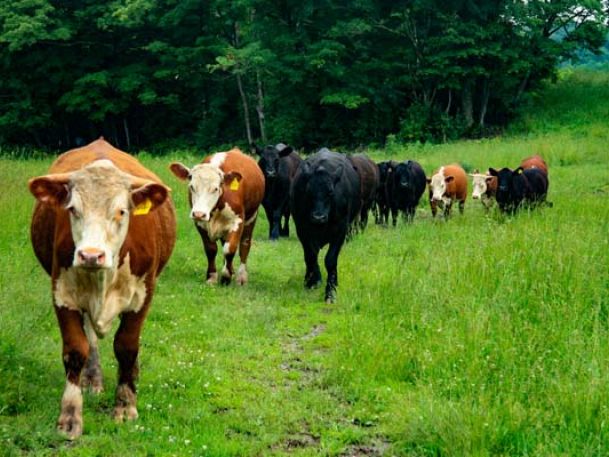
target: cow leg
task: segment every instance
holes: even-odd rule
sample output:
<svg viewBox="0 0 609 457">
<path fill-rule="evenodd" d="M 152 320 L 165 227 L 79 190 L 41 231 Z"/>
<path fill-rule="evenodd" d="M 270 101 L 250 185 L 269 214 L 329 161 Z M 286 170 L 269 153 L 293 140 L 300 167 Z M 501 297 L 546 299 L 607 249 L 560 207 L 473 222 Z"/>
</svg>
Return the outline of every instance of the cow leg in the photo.
<svg viewBox="0 0 609 457">
<path fill-rule="evenodd" d="M 325 293 L 325 301 L 327 304 L 334 303 L 336 296 L 336 288 L 338 284 L 337 264 L 338 256 L 342 246 L 344 239 L 342 239 L 337 242 L 330 244 L 329 248 L 324 260 L 327 273 L 327 281 Z"/>
<path fill-rule="evenodd" d="M 250 224 L 244 226 L 242 235 L 241 236 L 239 246 L 240 265 L 237 272 L 236 279 L 237 284 L 241 285 L 245 285 L 248 281 L 248 275 L 247 268 L 246 264 L 249 253 L 251 247 L 252 237 L 256 221 L 255 217 Z"/>
<path fill-rule="evenodd" d="M 218 276 L 216 268 L 215 260 L 217 253 L 217 245 L 216 241 L 212 241 L 209 237 L 206 231 L 197 226 L 197 228 L 201 236 L 208 264 L 206 276 L 206 280 L 208 284 L 216 284 L 218 280 Z"/>
<path fill-rule="evenodd" d="M 405 211 L 405 218 L 406 222 L 411 223 L 413 222 L 415 213 L 415 208 L 411 207 L 407 207 Z"/>
<path fill-rule="evenodd" d="M 465 200 L 461 200 L 460 202 L 459 200 L 459 206 L 458 204 L 460 214 L 462 215 L 464 212 L 464 210 Z"/>
<path fill-rule="evenodd" d="M 392 225 L 395 227 L 397 223 L 398 212 L 398 208 L 396 207 L 392 207 L 391 209 L 392 221 Z"/>
<path fill-rule="evenodd" d="M 317 259 L 319 251 L 319 248 L 314 247 L 307 243 L 303 243 L 304 256 L 305 260 L 306 268 L 305 278 L 304 280 L 305 288 L 309 288 L 309 289 L 317 287 L 321 282 L 321 274 Z"/>
<path fill-rule="evenodd" d="M 444 205 L 443 214 L 446 219 L 450 218 L 450 214 L 452 206 L 452 200 L 451 202 L 447 204 L 445 203 Z"/>
<path fill-rule="evenodd" d="M 272 225 L 271 223 L 272 228 L 270 236 L 271 241 L 272 240 L 276 240 L 278 239 L 280 235 L 281 215 L 281 210 L 279 209 L 275 209 L 272 214 Z"/>
<path fill-rule="evenodd" d="M 285 208 L 283 215 L 284 219 L 284 224 L 282 228 L 280 230 L 280 236 L 283 237 L 289 237 L 289 221 L 290 217 L 289 204 L 286 203 Z"/>
<path fill-rule="evenodd" d="M 224 265 L 220 277 L 220 283 L 224 285 L 230 284 L 232 276 L 234 273 L 233 260 L 239 246 L 241 237 L 244 229 L 244 224 L 240 224 L 239 228 L 236 231 L 230 232 L 223 246 L 224 260 Z"/>
<path fill-rule="evenodd" d="M 81 388 L 89 388 L 92 393 L 97 394 L 103 391 L 103 378 L 99 358 L 98 343 L 98 339 L 96 334 L 92 327 L 89 314 L 84 314 L 84 330 L 88 340 L 90 349 L 88 358 L 81 379 Z"/>
<path fill-rule="evenodd" d="M 431 199 L 430 200 L 430 205 L 433 218 L 434 217 L 436 217 L 437 213 L 437 202 Z"/>
<path fill-rule="evenodd" d="M 70 440 L 77 438 L 82 434 L 83 426 L 82 410 L 83 402 L 80 384 L 80 375 L 89 355 L 89 344 L 83 328 L 83 319 L 81 314 L 77 311 L 62 307 L 54 306 L 59 324 L 63 342 L 63 361 L 67 380 L 61 403 L 61 412 L 57 422 L 57 427 L 60 433 L 64 434 Z"/>
<path fill-rule="evenodd" d="M 118 364 L 118 381 L 115 396 L 115 407 L 113 417 L 118 422 L 122 422 L 124 419 L 131 420 L 138 418 L 137 405 L 137 399 L 135 382 L 139 373 L 138 354 L 141 329 L 152 297 L 150 292 L 141 310 L 137 312 L 126 312 L 121 315 L 121 322 L 114 339 L 114 351 Z"/>
</svg>

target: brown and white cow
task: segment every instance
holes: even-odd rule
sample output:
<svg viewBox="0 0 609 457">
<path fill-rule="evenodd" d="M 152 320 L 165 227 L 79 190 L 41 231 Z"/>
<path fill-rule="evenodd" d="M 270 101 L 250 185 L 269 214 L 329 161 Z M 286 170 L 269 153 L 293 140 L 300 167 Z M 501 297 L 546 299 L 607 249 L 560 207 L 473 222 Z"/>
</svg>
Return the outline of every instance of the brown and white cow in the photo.
<svg viewBox="0 0 609 457">
<path fill-rule="evenodd" d="M 114 416 L 118 421 L 137 418 L 135 380 L 137 376 L 140 331 L 151 302 L 157 277 L 170 257 L 175 241 L 175 211 L 166 187 L 157 176 L 145 168 L 134 158 L 100 139 L 84 147 L 66 152 L 53 163 L 47 175 L 29 180 L 29 190 L 37 198 L 31 226 L 31 236 L 35 255 L 51 277 L 53 301 L 63 341 L 63 361 L 67 378 L 57 428 L 71 440 L 80 436 L 83 428 L 81 387 L 89 386 L 95 393 L 102 390 L 102 383 L 96 339 L 108 333 L 115 318 L 120 316 L 120 324 L 114 338 L 114 351 L 119 365 Z"/>
<path fill-rule="evenodd" d="M 443 213 L 445 217 L 450 216 L 451 207 L 454 201 L 458 201 L 461 215 L 464 210 L 464 206 L 467 195 L 467 177 L 465 172 L 462 167 L 457 164 L 453 164 L 440 167 L 427 181 L 429 186 L 429 197 L 432 214 L 435 218 L 437 211 L 437 207 L 443 208 Z"/>
<path fill-rule="evenodd" d="M 494 203 L 496 197 L 497 185 L 497 178 L 489 174 L 482 174 L 477 170 L 473 170 L 475 171 L 471 174 L 473 187 L 472 192 L 472 198 L 481 201 L 486 210 L 489 210 Z"/>
<path fill-rule="evenodd" d="M 534 168 L 540 169 L 542 171 L 548 176 L 548 167 L 546 163 L 540 155 L 536 154 L 526 158 L 522 160 L 520 166 L 524 170 Z"/>
<path fill-rule="evenodd" d="M 171 163 L 170 168 L 177 178 L 189 181 L 189 200 L 191 208 L 190 216 L 201 236 L 208 262 L 206 278 L 209 284 L 217 284 L 218 278 L 215 263 L 217 251 L 217 239 L 222 241 L 225 262 L 221 274 L 221 284 L 229 284 L 234 273 L 233 260 L 238 247 L 241 262 L 236 277 L 237 284 L 244 285 L 249 280 L 246 265 L 259 207 L 264 197 L 265 185 L 264 176 L 256 161 L 236 148 L 226 152 L 219 152 L 208 157 L 191 169 L 180 163 Z"/>
</svg>

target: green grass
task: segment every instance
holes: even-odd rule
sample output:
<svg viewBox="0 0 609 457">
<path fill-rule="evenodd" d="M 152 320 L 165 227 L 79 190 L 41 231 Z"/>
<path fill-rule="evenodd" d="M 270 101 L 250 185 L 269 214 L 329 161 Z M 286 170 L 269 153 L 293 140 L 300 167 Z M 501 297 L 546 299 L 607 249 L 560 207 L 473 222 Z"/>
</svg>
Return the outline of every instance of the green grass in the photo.
<svg viewBox="0 0 609 457">
<path fill-rule="evenodd" d="M 206 264 L 198 235 L 187 217 L 186 189 L 166 169 L 175 158 L 190 164 L 199 159 L 187 153 L 157 158 L 144 154 L 139 158 L 173 187 L 178 216 L 178 241 L 171 261 L 159 281 L 153 305 L 143 331 L 138 405 L 141 418 L 132 423 L 116 424 L 111 419 L 116 372 L 110 337 L 100 343 L 106 390 L 99 396 L 85 395 L 84 435 L 75 443 L 65 442 L 54 430 L 64 383 L 59 331 L 51 305 L 50 281 L 36 262 L 29 242 L 29 223 L 33 202 L 24 185 L 29 177 L 45 173 L 52 159 L 0 159 L 0 221 L 0 254 L 0 455 L 80 456 L 403 455 L 414 456 L 513 455 L 548 456 L 601 456 L 609 454 L 609 165 L 607 133 L 599 127 L 607 118 L 591 123 L 591 130 L 564 128 L 527 135 L 443 145 L 405 148 L 393 157 L 419 159 L 426 171 L 455 160 L 471 168 L 517 164 L 522 157 L 537 152 L 547 158 L 550 168 L 550 199 L 555 206 L 509 218 L 485 213 L 477 202 L 467 201 L 465 216 L 454 215 L 450 221 L 432 220 L 428 206 L 421 204 L 413 225 L 394 228 L 369 227 L 345 246 L 339 260 L 338 301 L 333 305 L 323 304 L 323 289 L 304 291 L 302 249 L 295 236 L 273 243 L 266 240 L 266 218 L 259 218 L 249 263 L 250 283 L 245 287 L 208 287 L 203 280 Z M 386 157 L 383 152 L 374 152 L 376 160 Z"/>
</svg>

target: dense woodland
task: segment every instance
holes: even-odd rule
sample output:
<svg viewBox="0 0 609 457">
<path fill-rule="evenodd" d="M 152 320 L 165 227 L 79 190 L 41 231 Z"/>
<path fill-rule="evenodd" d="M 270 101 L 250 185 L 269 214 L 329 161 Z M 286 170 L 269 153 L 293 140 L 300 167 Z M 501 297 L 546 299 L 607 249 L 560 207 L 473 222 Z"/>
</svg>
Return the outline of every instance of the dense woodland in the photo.
<svg viewBox="0 0 609 457">
<path fill-rule="evenodd" d="M 203 149 L 254 142 L 286 142 L 311 150 L 321 145 L 348 146 L 385 142 L 388 137 L 401 141 L 444 141 L 459 137 L 483 134 L 505 125 L 521 107 L 528 94 L 553 75 L 559 62 L 585 50 L 595 51 L 603 44 L 606 34 L 607 6 L 602 0 L 409 0 L 282 0 L 275 2 L 251 0 L 3 0 L 0 5 L 0 142 L 64 150 L 103 135 L 118 146 L 132 150 L 153 144 L 161 148 L 189 143 Z"/>
</svg>

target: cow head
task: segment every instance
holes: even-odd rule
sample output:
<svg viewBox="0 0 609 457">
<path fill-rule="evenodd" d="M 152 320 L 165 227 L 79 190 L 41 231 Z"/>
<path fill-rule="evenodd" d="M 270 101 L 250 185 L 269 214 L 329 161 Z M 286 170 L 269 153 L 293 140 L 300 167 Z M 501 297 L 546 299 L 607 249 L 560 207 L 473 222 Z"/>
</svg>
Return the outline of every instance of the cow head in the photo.
<svg viewBox="0 0 609 457">
<path fill-rule="evenodd" d="M 253 143 L 252 146 L 260 157 L 258 164 L 262 171 L 266 179 L 271 179 L 277 176 L 279 169 L 279 159 L 288 156 L 293 150 L 292 146 L 287 146 L 283 144 L 279 144 L 275 146 L 268 145 L 262 148 Z"/>
<path fill-rule="evenodd" d="M 343 166 L 341 165 L 331 170 L 324 164 L 320 165 L 314 169 L 308 162 L 304 162 L 303 165 L 304 172 L 310 175 L 306 187 L 305 191 L 310 211 L 309 215 L 311 223 L 316 224 L 324 224 L 328 222 L 334 200 L 336 184 L 340 181 L 343 171 Z"/>
<path fill-rule="evenodd" d="M 242 177 L 241 173 L 235 172 L 230 172 L 226 173 L 217 166 L 210 163 L 199 164 L 190 169 L 184 165 L 176 162 L 171 164 L 170 168 L 174 175 L 180 179 L 189 181 L 189 190 L 191 205 L 190 217 L 195 221 L 209 221 L 213 211 L 216 207 L 222 196 L 227 189 L 231 189 L 238 188 Z"/>
<path fill-rule="evenodd" d="M 494 176 L 483 174 L 478 173 L 478 170 L 474 170 L 474 173 L 471 174 L 473 187 L 472 194 L 472 199 L 480 199 L 484 195 L 485 195 L 491 186 L 493 181 L 497 179 Z"/>
<path fill-rule="evenodd" d="M 29 183 L 29 190 L 40 202 L 68 210 L 72 236 L 75 246 L 73 266 L 92 269 L 108 268 L 117 268 L 120 249 L 127 235 L 130 217 L 137 217 L 155 209 L 165 201 L 168 195 L 169 189 L 163 185 L 141 178 L 129 175 L 121 171 L 109 160 L 98 160 L 80 170 L 70 173 L 53 174 L 31 179 Z"/>
<path fill-rule="evenodd" d="M 509 205 L 520 202 L 524 196 L 526 188 L 526 179 L 524 176 L 522 167 L 518 167 L 515 171 L 508 168 L 503 168 L 498 171 L 492 168 L 489 169 L 489 174 L 497 178 L 497 191 L 496 198 L 498 203 L 503 206 Z"/>
<path fill-rule="evenodd" d="M 397 186 L 404 190 L 410 190 L 414 183 L 412 176 L 411 161 L 404 163 L 398 164 L 395 170 L 394 178 Z"/>
<path fill-rule="evenodd" d="M 454 180 L 454 176 L 445 176 L 444 171 L 444 167 L 443 167 L 430 178 L 427 179 L 428 184 L 430 189 L 430 197 L 432 201 L 438 202 L 440 206 L 450 203 L 450 198 L 446 197 L 446 192 L 447 192 L 449 183 Z"/>
</svg>

